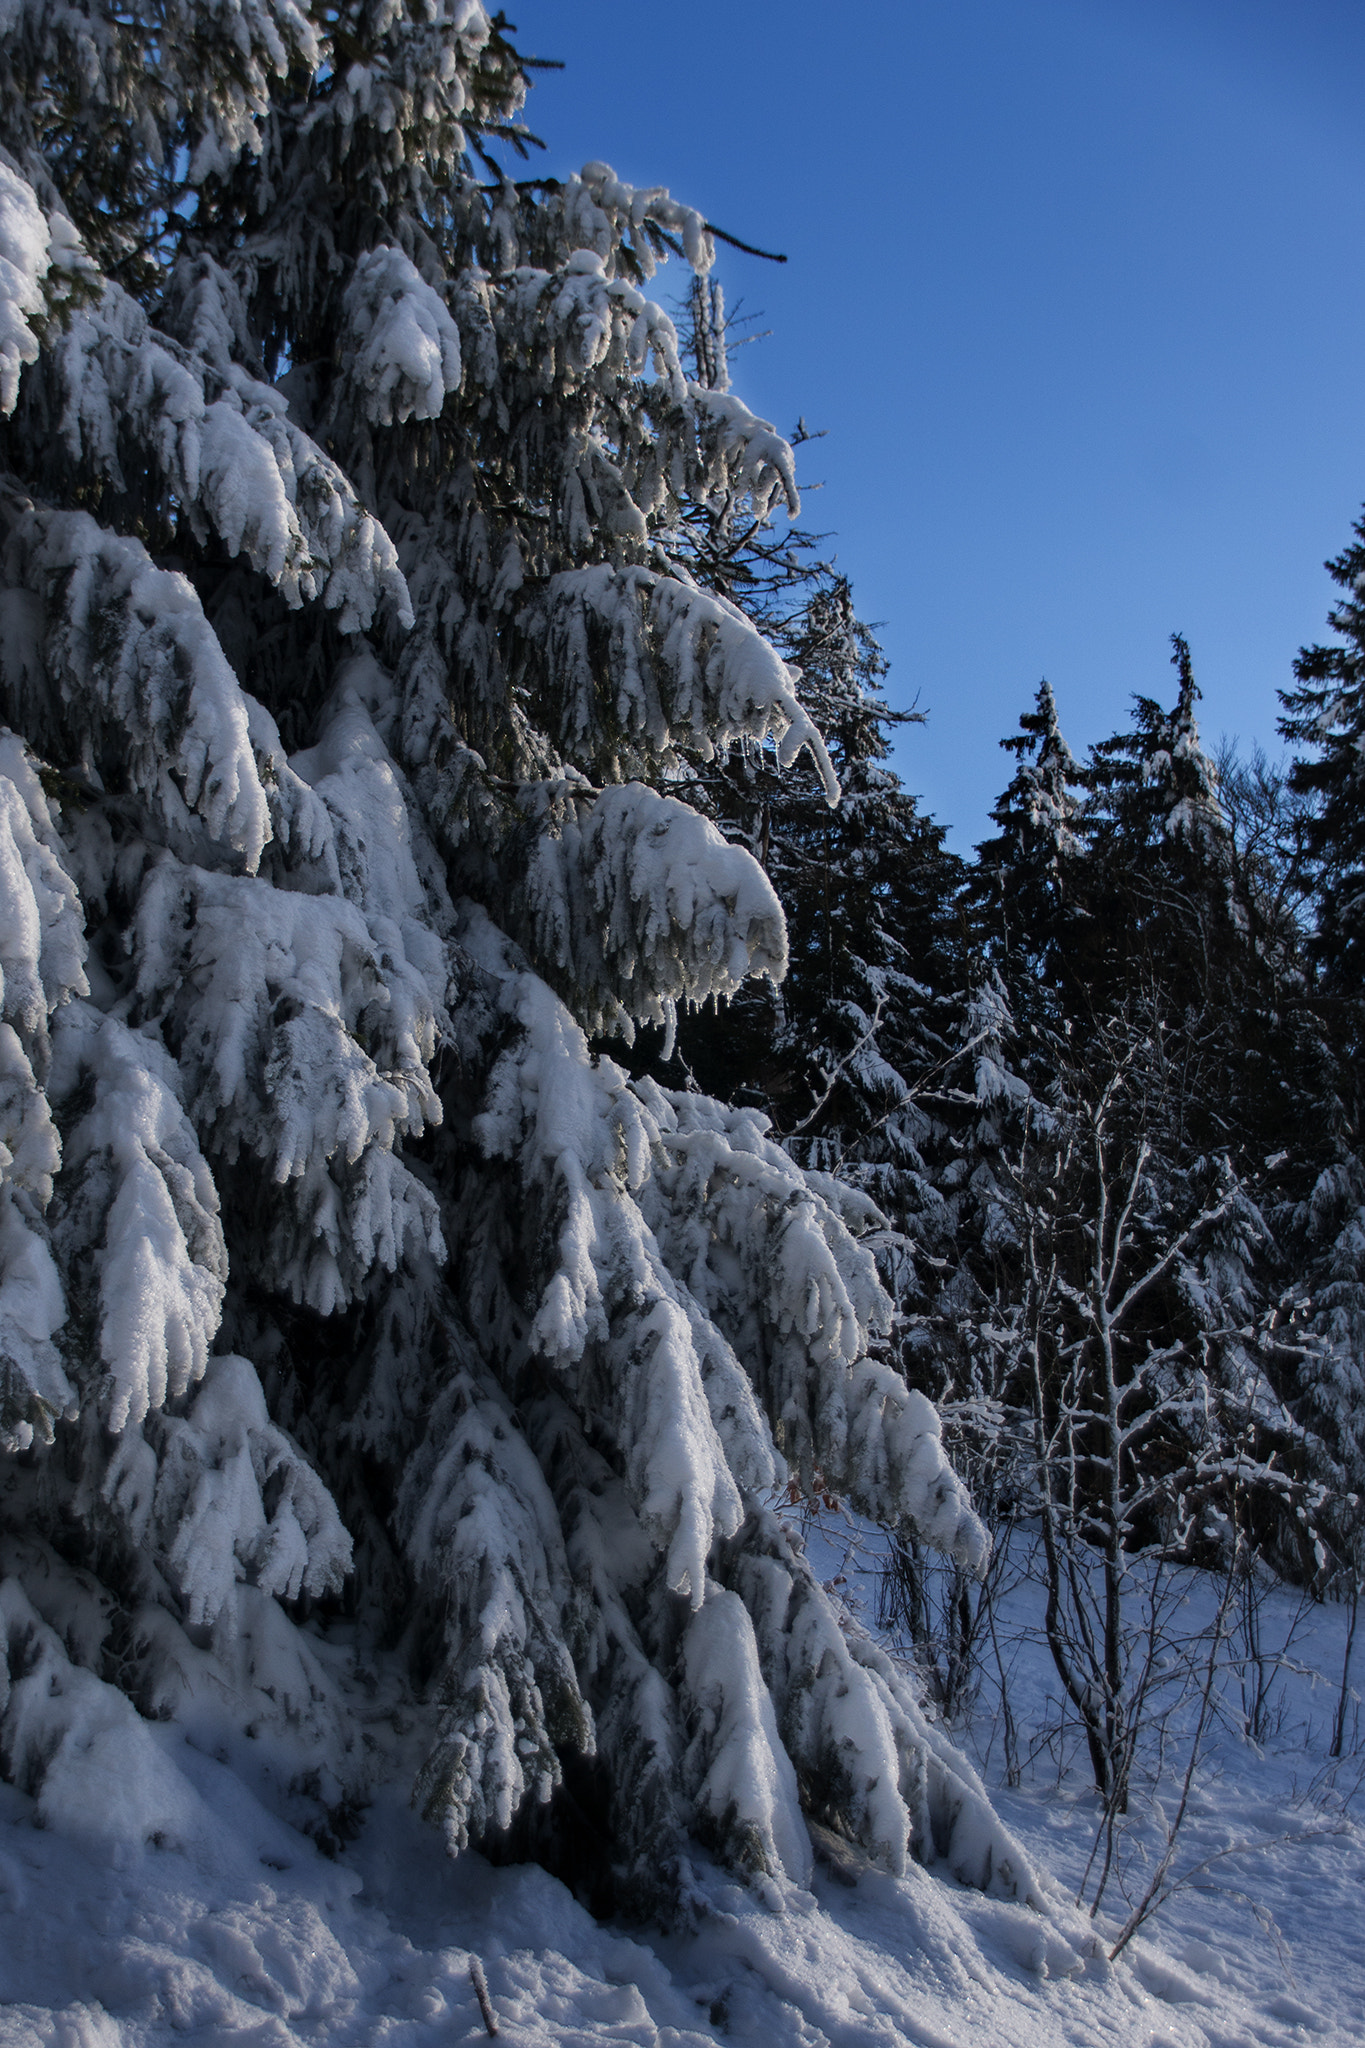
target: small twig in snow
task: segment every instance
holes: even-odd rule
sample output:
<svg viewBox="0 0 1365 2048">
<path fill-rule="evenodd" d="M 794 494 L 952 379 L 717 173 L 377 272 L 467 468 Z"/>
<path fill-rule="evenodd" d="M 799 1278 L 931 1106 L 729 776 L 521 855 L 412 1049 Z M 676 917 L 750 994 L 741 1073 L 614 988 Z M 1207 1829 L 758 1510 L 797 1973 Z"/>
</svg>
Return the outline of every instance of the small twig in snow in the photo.
<svg viewBox="0 0 1365 2048">
<path fill-rule="evenodd" d="M 1296 1846 L 1352 1833 L 1350 1824 L 1342 1819 L 1325 1825 L 1235 1844 L 1204 1857 L 1172 1880 L 1161 1871 L 1151 1888 L 1131 1915 L 1109 1955 L 1111 1961 L 1115 1960 L 1143 1923 L 1173 1896 L 1187 1889 L 1203 1889 L 1195 1880 L 1230 1858 L 1275 1847 Z"/>
<path fill-rule="evenodd" d="M 477 1956 L 470 1955 L 469 1974 L 488 2035 L 497 2038 L 499 2030 L 490 1999 L 486 1979 L 481 1962 Z"/>
</svg>

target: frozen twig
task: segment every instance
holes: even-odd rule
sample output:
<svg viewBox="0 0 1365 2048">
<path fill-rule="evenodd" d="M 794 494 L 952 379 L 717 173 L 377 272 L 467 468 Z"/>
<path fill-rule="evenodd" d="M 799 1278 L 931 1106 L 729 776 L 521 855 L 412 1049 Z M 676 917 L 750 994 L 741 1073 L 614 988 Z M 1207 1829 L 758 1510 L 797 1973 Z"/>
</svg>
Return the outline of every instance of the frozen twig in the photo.
<svg viewBox="0 0 1365 2048">
<path fill-rule="evenodd" d="M 496 2017 L 491 2003 L 484 1971 L 480 1959 L 475 1955 L 470 1955 L 469 1974 L 487 2033 L 491 2037 L 497 2037 L 499 2033 Z"/>
<path fill-rule="evenodd" d="M 1176 1894 L 1187 1889 L 1204 1889 L 1196 1881 L 1219 1864 L 1240 1855 L 1278 1847 L 1298 1846 L 1351 1833 L 1350 1822 L 1339 1820 L 1324 1825 L 1230 1845 L 1199 1860 L 1169 1882 L 1164 1882 L 1165 1861 L 1142 1900 L 1130 1916 L 1109 1954 L 1109 1960 L 1115 1960 L 1145 1920 Z M 1248 1901 L 1259 1914 L 1263 1910 L 1253 1901 Z"/>
</svg>

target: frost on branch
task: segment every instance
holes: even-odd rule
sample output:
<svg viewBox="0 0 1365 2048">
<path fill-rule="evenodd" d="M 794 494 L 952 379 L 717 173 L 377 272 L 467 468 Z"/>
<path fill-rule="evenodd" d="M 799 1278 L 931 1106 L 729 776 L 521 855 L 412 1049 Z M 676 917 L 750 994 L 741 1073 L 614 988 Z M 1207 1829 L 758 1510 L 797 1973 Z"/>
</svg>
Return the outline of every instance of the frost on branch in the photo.
<svg viewBox="0 0 1365 2048">
<path fill-rule="evenodd" d="M 14 734 L 0 730 L 0 1446 L 23 1450 L 37 1438 L 51 1442 L 53 1420 L 71 1408 L 75 1399 L 53 1343 L 66 1318 L 66 1301 L 43 1217 L 62 1156 L 44 1089 L 50 1060 L 50 1020 L 72 996 L 86 993 L 83 916 L 75 887 L 66 871 L 48 803 L 32 758 Z"/>
<path fill-rule="evenodd" d="M 780 905 L 761 866 L 688 806 L 633 782 L 608 789 L 580 808 L 563 802 L 558 830 L 542 831 L 528 867 L 524 893 L 538 961 L 574 995 L 588 1027 L 633 1038 L 636 1024 L 661 1024 L 667 1029 L 665 1058 L 670 1057 L 677 1005 L 730 997 L 751 974 L 780 980 L 786 969 L 786 929 Z"/>
</svg>

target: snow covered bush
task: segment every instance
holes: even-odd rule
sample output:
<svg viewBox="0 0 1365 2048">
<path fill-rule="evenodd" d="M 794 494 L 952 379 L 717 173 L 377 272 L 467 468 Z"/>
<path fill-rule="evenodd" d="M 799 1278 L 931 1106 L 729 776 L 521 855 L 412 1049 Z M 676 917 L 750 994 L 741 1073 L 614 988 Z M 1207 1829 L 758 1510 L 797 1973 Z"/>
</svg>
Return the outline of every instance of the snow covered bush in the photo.
<svg viewBox="0 0 1365 2048">
<path fill-rule="evenodd" d="M 526 151 L 519 58 L 477 0 L 160 1 L 117 21 L 93 0 L 19 0 L 0 29 L 0 722 L 0 1427 L 8 1672 L 0 1750 L 27 1784 L 61 1765 L 61 1715 L 44 1735 L 39 1673 L 73 1663 L 150 1713 L 177 1713 L 207 1688 L 257 1735 L 271 1727 L 333 1806 L 402 1769 L 451 1846 L 561 1857 L 587 1812 L 637 1907 L 684 1894 L 690 1840 L 749 1872 L 808 1877 L 805 1809 L 894 1869 L 942 1854 L 970 1881 L 1027 1894 L 1029 1873 L 900 1675 L 819 1586 L 771 1504 L 783 1486 L 815 1480 L 975 1568 L 987 1540 L 943 1454 L 934 1412 L 879 1355 L 890 1309 L 866 1246 L 751 1112 L 629 1076 L 591 1036 L 623 1039 L 786 967 L 784 916 L 760 866 L 682 800 L 686 770 L 742 745 L 809 757 L 830 803 L 839 788 L 792 671 L 742 610 L 699 578 L 685 528 L 695 507 L 760 521 L 796 503 L 792 450 L 736 396 L 688 380 L 671 321 L 641 289 L 670 252 L 706 275 L 713 240 L 695 212 L 592 163 L 570 181 L 513 181 L 492 150 Z"/>
</svg>

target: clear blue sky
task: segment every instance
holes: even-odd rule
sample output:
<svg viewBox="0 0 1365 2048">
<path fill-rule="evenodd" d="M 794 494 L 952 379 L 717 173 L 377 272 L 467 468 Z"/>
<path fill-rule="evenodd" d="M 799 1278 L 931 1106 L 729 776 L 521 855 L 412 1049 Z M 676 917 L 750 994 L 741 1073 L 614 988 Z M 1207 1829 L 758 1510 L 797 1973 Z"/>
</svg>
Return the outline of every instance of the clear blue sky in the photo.
<svg viewBox="0 0 1365 2048">
<path fill-rule="evenodd" d="M 743 238 L 789 254 L 783 269 L 724 252 L 726 297 L 763 312 L 772 337 L 739 357 L 735 388 L 786 431 L 800 414 L 828 436 L 804 452 L 807 522 L 831 532 L 864 617 L 880 621 L 893 701 L 929 711 L 898 747 L 900 772 L 967 851 L 1010 767 L 997 745 L 1047 675 L 1075 750 L 1119 727 L 1133 691 L 1170 697 L 1169 633 L 1191 639 L 1207 738 L 1231 732 L 1275 750 L 1276 697 L 1299 643 L 1322 634 L 1331 590 L 1321 562 L 1344 546 L 1365 494 L 1365 7 L 1357 0 L 907 0 L 848 7 L 780 0 L 517 0 L 521 47 L 568 63 L 536 86 L 527 113 L 560 173 L 598 156 L 634 183 L 661 183 Z M 658 296 L 682 290 L 661 272 Z"/>
</svg>

